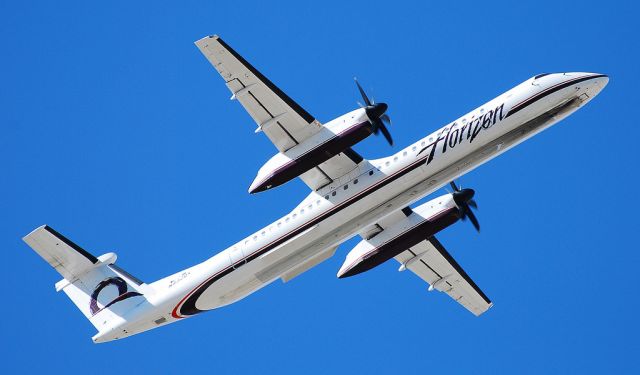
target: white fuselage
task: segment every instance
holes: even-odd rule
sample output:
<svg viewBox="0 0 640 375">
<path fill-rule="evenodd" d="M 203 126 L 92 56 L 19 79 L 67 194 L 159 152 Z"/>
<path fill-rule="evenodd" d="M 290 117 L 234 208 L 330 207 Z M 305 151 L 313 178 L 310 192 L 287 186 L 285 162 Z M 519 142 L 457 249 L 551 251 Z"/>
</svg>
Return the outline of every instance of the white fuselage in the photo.
<svg viewBox="0 0 640 375">
<path fill-rule="evenodd" d="M 413 203 L 438 189 L 450 181 L 471 170 L 548 127 L 575 111 L 596 95 L 609 82 L 606 76 L 588 73 L 557 73 L 530 79 L 389 157 L 362 162 L 356 169 L 331 184 L 311 193 L 290 213 L 212 257 L 204 262 L 150 284 L 151 292 L 147 298 L 153 308 L 133 310 L 126 327 L 116 327 L 93 339 L 103 341 L 140 332 L 237 301 L 279 278 L 290 270 L 347 240 L 389 214 Z"/>
</svg>

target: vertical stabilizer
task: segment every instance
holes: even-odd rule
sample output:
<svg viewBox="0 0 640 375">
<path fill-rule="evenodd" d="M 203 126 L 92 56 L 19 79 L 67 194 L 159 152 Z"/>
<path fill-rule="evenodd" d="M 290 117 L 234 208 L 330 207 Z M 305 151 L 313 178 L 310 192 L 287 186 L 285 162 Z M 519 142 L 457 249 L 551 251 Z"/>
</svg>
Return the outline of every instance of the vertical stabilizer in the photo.
<svg viewBox="0 0 640 375">
<path fill-rule="evenodd" d="M 126 323 L 126 317 L 133 309 L 147 302 L 144 295 L 145 285 L 140 281 L 115 265 L 117 257 L 115 253 L 108 253 L 98 257 L 94 256 L 47 225 L 38 228 L 23 238 L 24 241 L 62 275 L 63 279 L 55 285 L 57 291 L 63 291 L 73 302 L 89 321 L 102 333 Z"/>
</svg>

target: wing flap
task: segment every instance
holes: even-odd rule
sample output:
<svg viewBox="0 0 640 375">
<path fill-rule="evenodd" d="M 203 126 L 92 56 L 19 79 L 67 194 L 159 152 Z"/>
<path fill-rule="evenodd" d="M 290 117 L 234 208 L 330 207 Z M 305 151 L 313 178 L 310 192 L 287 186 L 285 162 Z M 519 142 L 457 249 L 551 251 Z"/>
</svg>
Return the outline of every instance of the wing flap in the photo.
<svg viewBox="0 0 640 375">
<path fill-rule="evenodd" d="M 338 246 L 334 246 L 307 260 L 298 265 L 292 269 L 288 271 L 281 276 L 282 281 L 286 283 L 305 272 L 325 261 L 333 256 Z"/>
<path fill-rule="evenodd" d="M 354 151 L 349 149 L 349 155 L 345 152 L 337 154 L 328 160 L 320 164 L 316 167 L 304 173 L 300 176 L 304 183 L 308 185 L 312 190 L 317 190 L 322 187 L 330 184 L 357 168 L 359 164 L 363 159 Z M 350 155 L 355 155 L 358 157 L 353 157 Z"/>
</svg>

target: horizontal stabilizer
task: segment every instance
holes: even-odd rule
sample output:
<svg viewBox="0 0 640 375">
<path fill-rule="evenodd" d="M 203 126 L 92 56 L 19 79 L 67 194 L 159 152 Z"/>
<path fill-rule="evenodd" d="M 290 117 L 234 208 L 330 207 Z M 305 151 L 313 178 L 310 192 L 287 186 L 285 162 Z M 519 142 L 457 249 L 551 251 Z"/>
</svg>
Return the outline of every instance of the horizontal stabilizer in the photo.
<svg viewBox="0 0 640 375">
<path fill-rule="evenodd" d="M 73 280 L 79 275 L 85 272 L 100 262 L 97 258 L 47 225 L 45 225 L 36 229 L 22 239 L 57 271 L 67 280 Z"/>
</svg>

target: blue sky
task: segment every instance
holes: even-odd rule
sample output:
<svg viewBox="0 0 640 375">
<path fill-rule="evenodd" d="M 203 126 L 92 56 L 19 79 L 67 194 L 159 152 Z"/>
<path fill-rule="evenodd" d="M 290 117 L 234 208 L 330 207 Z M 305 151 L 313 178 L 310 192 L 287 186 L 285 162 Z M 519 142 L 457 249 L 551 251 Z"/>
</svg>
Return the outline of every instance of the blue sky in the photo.
<svg viewBox="0 0 640 375">
<path fill-rule="evenodd" d="M 457 3 L 341 2 L 324 1 L 305 4 L 298 2 L 189 2 L 172 8 L 158 3 L 112 2 L 89 5 L 85 2 L 0 2 L 0 40 L 4 50 L 0 65 L 0 161 L 0 233 L 3 309 L 0 372 L 111 373 L 134 370 L 163 373 L 541 373 L 630 373 L 638 371 L 638 242 L 638 128 L 635 123 L 638 98 L 638 7 L 632 2 Z M 289 211 L 308 191 L 299 180 L 254 197 L 245 192 L 260 166 L 276 151 L 264 136 L 254 134 L 255 123 L 230 96 L 223 82 L 192 42 L 215 32 L 323 123 L 354 108 L 359 96 L 351 78 L 356 75 L 376 100 L 388 102 L 396 148 L 392 149 L 380 138 L 369 138 L 355 148 L 369 159 L 384 156 L 454 119 L 535 74 L 544 72 L 589 71 L 610 74 L 611 82 L 598 98 L 566 120 L 460 179 L 460 184 L 476 189 L 483 232 L 478 236 L 467 222 L 453 225 L 438 237 L 496 305 L 478 319 L 440 293 L 427 293 L 425 284 L 389 263 L 357 277 L 339 280 L 334 276 L 356 239 L 341 245 L 335 257 L 288 284 L 277 282 L 236 304 L 115 343 L 92 345 L 93 328 L 66 297 L 53 291 L 59 276 L 20 240 L 36 226 L 47 223 L 95 254 L 117 251 L 118 264 L 143 280 L 152 281 L 203 260 Z"/>
</svg>

